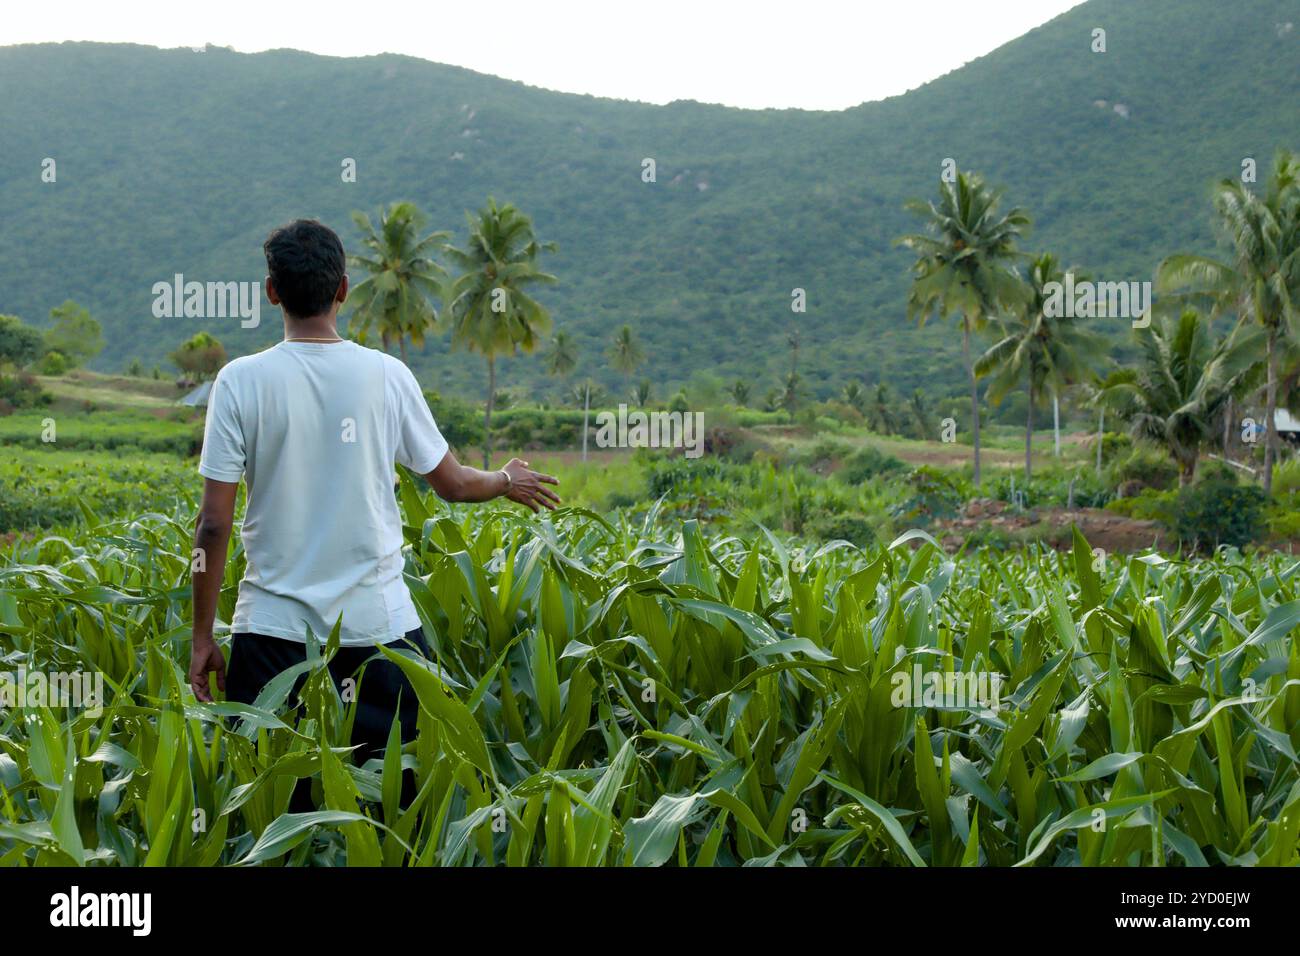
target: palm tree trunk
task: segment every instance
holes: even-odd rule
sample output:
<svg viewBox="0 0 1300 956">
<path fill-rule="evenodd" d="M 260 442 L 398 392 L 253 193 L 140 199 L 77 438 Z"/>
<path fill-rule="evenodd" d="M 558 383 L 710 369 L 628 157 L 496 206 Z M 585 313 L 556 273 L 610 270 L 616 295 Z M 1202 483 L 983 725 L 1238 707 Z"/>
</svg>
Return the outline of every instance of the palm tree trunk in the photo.
<svg viewBox="0 0 1300 956">
<path fill-rule="evenodd" d="M 1273 467 L 1275 459 L 1276 423 L 1276 387 L 1275 346 L 1276 332 L 1271 329 L 1267 341 L 1267 373 L 1265 427 L 1265 452 L 1263 470 L 1263 491 L 1266 496 L 1271 496 Z"/>
<path fill-rule="evenodd" d="M 1059 398 L 1056 392 L 1053 390 L 1053 417 L 1054 439 L 1054 456 L 1060 458 L 1060 434 L 1059 411 Z"/>
<path fill-rule="evenodd" d="M 1102 472 L 1104 433 L 1104 404 L 1099 407 L 1099 423 L 1097 437 L 1096 470 L 1098 476 L 1100 477 Z"/>
<path fill-rule="evenodd" d="M 407 358 L 407 352 L 406 339 L 405 335 L 399 336 L 399 345 L 401 360 L 404 364 L 409 364 Z"/>
<path fill-rule="evenodd" d="M 1230 451 L 1230 444 L 1231 428 L 1233 417 L 1233 398 L 1229 396 L 1225 409 L 1223 436 L 1223 457 L 1227 460 L 1231 460 Z"/>
<path fill-rule="evenodd" d="M 1034 392 L 1031 384 L 1028 390 L 1028 407 L 1026 425 L 1025 454 L 1025 469 L 1026 485 L 1032 478 L 1032 449 Z"/>
<path fill-rule="evenodd" d="M 973 482 L 977 488 L 981 483 L 980 434 L 980 426 L 978 398 L 978 386 L 973 364 L 970 357 L 970 348 L 971 326 L 969 317 L 963 316 L 963 352 L 970 378 L 971 388 L 972 418 L 972 429 L 974 450 L 973 455 Z"/>
<path fill-rule="evenodd" d="M 589 401 L 590 397 L 590 382 L 587 382 L 584 391 L 584 412 L 582 442 L 582 461 L 585 463 L 587 459 L 588 438 Z"/>
<path fill-rule="evenodd" d="M 487 356 L 488 372 L 488 393 L 485 407 L 483 461 L 483 470 L 489 469 L 492 447 L 491 417 L 494 405 L 495 385 L 495 363 L 494 356 L 490 354 Z"/>
</svg>

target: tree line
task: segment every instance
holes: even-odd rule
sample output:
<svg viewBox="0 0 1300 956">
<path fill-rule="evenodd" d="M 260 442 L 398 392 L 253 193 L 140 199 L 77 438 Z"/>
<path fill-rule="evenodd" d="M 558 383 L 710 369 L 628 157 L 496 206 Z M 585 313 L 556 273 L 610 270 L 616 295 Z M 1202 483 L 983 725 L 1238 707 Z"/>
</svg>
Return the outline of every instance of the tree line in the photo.
<svg viewBox="0 0 1300 956">
<path fill-rule="evenodd" d="M 907 204 L 922 223 L 922 231 L 900 237 L 896 243 L 915 253 L 908 299 L 908 319 L 954 318 L 962 333 L 965 366 L 970 388 L 974 481 L 980 484 L 980 379 L 987 379 L 987 398 L 996 405 L 1017 386 L 1029 393 L 1024 470 L 1029 477 L 1035 399 L 1072 387 L 1082 392 L 1103 423 L 1108 409 L 1128 424 L 1134 436 L 1165 447 L 1179 466 L 1181 484 L 1192 481 L 1199 456 L 1223 429 L 1226 450 L 1236 408 L 1262 396 L 1264 453 L 1261 486 L 1271 495 L 1273 468 L 1278 456 L 1277 412 L 1280 395 L 1292 396 L 1300 379 L 1300 328 L 1296 305 L 1300 300 L 1300 161 L 1289 151 L 1280 151 L 1262 191 L 1230 177 L 1215 184 L 1212 203 L 1214 221 L 1227 249 L 1223 258 L 1184 253 L 1169 255 L 1155 269 L 1154 289 L 1161 296 L 1133 326 L 1138 362 L 1118 368 L 1106 355 L 1107 340 L 1091 320 L 1046 305 L 1069 275 L 1075 283 L 1088 280 L 1081 268 L 1065 267 L 1051 252 L 1027 253 L 1018 245 L 1032 223 L 1024 208 L 1002 208 L 1002 194 L 974 172 L 961 171 L 941 181 L 937 200 Z M 989 333 L 994 341 L 976 355 L 978 334 Z M 1213 324 L 1226 316 L 1229 328 L 1217 335 Z"/>
</svg>

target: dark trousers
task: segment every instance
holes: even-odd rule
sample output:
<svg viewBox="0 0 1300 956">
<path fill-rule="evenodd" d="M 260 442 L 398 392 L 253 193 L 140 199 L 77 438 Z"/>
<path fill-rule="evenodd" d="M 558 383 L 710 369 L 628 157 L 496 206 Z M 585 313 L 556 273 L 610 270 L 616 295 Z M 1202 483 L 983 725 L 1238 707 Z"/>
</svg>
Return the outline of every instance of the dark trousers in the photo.
<svg viewBox="0 0 1300 956">
<path fill-rule="evenodd" d="M 403 745 L 415 739 L 419 706 L 414 688 L 399 667 L 380 655 L 375 646 L 341 646 L 327 666 L 335 686 L 342 691 L 342 682 L 350 676 L 355 681 L 357 707 L 351 735 L 355 762 L 359 766 L 369 759 L 383 757 L 394 716 L 398 717 Z M 251 705 L 268 682 L 286 669 L 306 660 L 306 644 L 257 634 L 235 633 L 233 639 L 226 681 L 226 699 Z M 414 648 L 428 658 L 429 651 L 422 629 L 416 628 L 389 646 L 394 649 Z M 290 806 L 293 813 L 313 809 L 309 788 L 299 785 Z M 413 774 L 403 773 L 403 804 L 412 800 Z M 306 679 L 305 673 L 298 678 L 289 698 L 293 702 Z M 364 663 L 364 677 L 359 672 Z"/>
</svg>

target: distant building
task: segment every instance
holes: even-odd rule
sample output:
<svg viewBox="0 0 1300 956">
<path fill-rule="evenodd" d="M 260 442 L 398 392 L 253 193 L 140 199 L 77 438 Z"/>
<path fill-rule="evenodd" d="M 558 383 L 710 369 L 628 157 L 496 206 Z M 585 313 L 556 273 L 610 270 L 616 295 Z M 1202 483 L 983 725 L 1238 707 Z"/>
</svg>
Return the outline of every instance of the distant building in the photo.
<svg viewBox="0 0 1300 956">
<path fill-rule="evenodd" d="M 1285 409 L 1279 407 L 1275 412 L 1275 423 L 1279 436 L 1285 440 L 1295 443 L 1300 443 L 1300 419 L 1298 419 Z"/>
<path fill-rule="evenodd" d="M 202 383 L 178 400 L 177 404 L 192 407 L 201 407 L 205 408 L 208 403 L 209 396 L 212 386 L 212 381 L 207 381 Z"/>
</svg>

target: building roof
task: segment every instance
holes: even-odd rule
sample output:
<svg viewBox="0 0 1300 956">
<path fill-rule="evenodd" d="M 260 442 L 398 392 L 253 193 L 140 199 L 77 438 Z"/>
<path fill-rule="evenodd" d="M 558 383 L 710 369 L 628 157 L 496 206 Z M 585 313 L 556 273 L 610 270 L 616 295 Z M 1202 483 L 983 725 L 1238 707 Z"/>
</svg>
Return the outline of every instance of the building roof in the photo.
<svg viewBox="0 0 1300 956">
<path fill-rule="evenodd" d="M 193 407 L 206 407 L 213 382 L 209 381 L 200 384 L 194 389 L 178 400 L 177 404 Z"/>
</svg>

